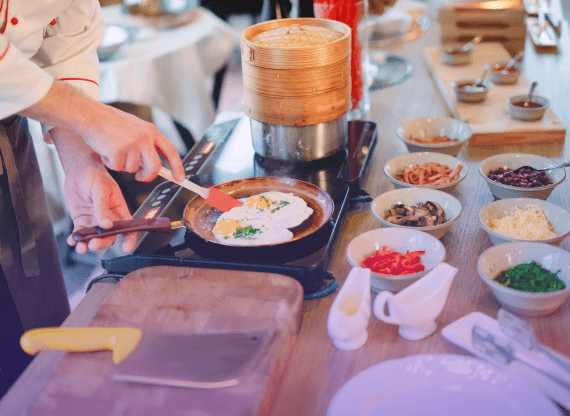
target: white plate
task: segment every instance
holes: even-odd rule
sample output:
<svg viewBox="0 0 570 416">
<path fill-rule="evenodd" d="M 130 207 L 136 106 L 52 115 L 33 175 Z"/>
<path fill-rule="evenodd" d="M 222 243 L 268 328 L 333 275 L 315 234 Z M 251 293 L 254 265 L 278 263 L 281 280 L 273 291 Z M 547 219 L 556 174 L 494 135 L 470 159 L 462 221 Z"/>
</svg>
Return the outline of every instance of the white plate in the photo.
<svg viewBox="0 0 570 416">
<path fill-rule="evenodd" d="M 508 338 L 500 331 L 498 321 L 487 315 L 480 312 L 473 312 L 444 327 L 441 332 L 442 336 L 452 343 L 464 349 L 481 358 L 491 361 L 483 352 L 473 347 L 471 337 L 472 328 L 476 324 L 482 327 L 493 335 L 498 339 L 504 339 Z M 545 394 L 566 408 L 570 409 L 570 386 L 566 389 L 560 384 L 553 381 L 548 377 L 524 364 L 517 361 L 513 361 L 504 367 L 508 371 L 515 372 L 534 384 Z M 542 355 L 535 351 L 530 352 L 525 350 L 514 342 L 512 344 L 518 354 L 524 354 L 529 358 L 539 362 L 546 367 L 552 364 L 544 360 Z M 557 352 L 549 349 L 552 353 L 556 354 L 563 359 L 568 360 L 568 358 L 556 353 Z"/>
<path fill-rule="evenodd" d="M 413 415 L 432 416 L 495 416 L 548 416 L 561 414 L 555 405 L 551 402 L 532 384 L 512 373 L 504 371 L 479 359 L 457 355 L 416 355 L 397 360 L 391 360 L 374 366 L 360 373 L 347 382 L 335 395 L 328 409 L 327 416 L 409 416 Z"/>
</svg>

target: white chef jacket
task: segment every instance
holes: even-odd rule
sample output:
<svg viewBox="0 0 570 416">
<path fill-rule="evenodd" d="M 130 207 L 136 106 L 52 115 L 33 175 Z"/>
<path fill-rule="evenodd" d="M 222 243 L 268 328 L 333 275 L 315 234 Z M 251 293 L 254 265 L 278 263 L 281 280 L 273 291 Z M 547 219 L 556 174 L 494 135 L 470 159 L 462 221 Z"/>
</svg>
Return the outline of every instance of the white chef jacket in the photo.
<svg viewBox="0 0 570 416">
<path fill-rule="evenodd" d="M 104 25 L 98 0 L 0 0 L 0 120 L 17 113 L 41 100 L 49 90 L 55 79 L 66 82 L 82 93 L 94 99 L 99 99 L 98 76 L 98 61 L 96 50 L 103 37 Z"/>
</svg>

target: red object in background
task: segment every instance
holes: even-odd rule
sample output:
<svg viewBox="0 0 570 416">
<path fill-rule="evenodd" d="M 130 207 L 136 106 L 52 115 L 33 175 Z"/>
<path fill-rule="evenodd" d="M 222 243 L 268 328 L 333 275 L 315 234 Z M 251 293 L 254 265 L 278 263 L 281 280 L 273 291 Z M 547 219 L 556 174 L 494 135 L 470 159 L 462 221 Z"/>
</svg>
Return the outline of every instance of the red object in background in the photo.
<svg viewBox="0 0 570 416">
<path fill-rule="evenodd" d="M 425 265 L 421 263 L 420 256 L 424 255 L 426 251 L 408 251 L 404 254 L 392 250 L 387 246 L 383 246 L 382 250 L 378 250 L 372 255 L 365 259 L 362 264 L 362 267 L 371 269 L 373 272 L 392 275 L 402 275 L 416 273 L 425 270 Z"/>
<path fill-rule="evenodd" d="M 364 84 L 364 77 L 362 63 L 362 46 L 358 37 L 358 25 L 364 13 L 365 2 L 361 0 L 314 0 L 313 5 L 315 17 L 334 20 L 342 22 L 350 26 L 351 30 L 351 98 L 352 104 L 351 109 L 356 108 L 362 99 Z"/>
</svg>

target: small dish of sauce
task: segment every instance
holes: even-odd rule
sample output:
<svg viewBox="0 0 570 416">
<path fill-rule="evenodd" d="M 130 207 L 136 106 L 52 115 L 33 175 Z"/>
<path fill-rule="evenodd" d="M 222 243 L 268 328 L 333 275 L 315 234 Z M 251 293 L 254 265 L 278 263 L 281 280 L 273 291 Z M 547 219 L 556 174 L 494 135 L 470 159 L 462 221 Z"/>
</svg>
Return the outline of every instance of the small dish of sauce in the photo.
<svg viewBox="0 0 570 416">
<path fill-rule="evenodd" d="M 528 102 L 524 100 L 519 101 L 513 102 L 513 105 L 524 108 L 540 108 L 544 107 L 544 105 L 540 103 L 530 101 Z"/>
<path fill-rule="evenodd" d="M 512 74 L 518 72 L 518 69 L 514 67 L 498 66 L 496 66 L 492 68 L 492 71 L 502 74 Z"/>
</svg>

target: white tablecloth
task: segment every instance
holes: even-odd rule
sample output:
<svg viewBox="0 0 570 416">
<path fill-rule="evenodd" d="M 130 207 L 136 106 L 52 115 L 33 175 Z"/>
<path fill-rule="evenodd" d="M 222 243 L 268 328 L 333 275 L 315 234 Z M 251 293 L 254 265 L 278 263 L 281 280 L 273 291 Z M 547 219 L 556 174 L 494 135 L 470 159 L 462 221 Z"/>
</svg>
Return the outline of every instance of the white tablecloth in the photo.
<svg viewBox="0 0 570 416">
<path fill-rule="evenodd" d="M 200 138 L 205 130 L 214 120 L 215 112 L 211 94 L 212 75 L 223 66 L 239 42 L 239 34 L 224 22 L 205 9 L 196 9 L 197 17 L 185 26 L 170 29 L 154 30 L 146 19 L 123 12 L 122 4 L 103 7 L 103 16 L 105 23 L 140 29 L 132 42 L 123 44 L 117 53 L 109 60 L 100 63 L 100 83 L 101 101 L 108 103 L 117 101 L 149 106 L 156 106 L 171 116 L 189 129 L 196 139 Z"/>
</svg>

